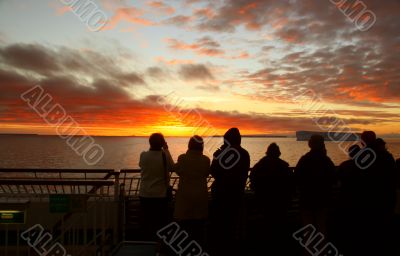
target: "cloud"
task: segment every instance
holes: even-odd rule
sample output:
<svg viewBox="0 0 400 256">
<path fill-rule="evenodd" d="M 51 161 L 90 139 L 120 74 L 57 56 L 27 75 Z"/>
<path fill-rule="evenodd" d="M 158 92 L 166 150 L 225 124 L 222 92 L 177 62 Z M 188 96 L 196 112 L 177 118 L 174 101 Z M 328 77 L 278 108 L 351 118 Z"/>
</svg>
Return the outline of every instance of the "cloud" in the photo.
<svg viewBox="0 0 400 256">
<path fill-rule="evenodd" d="M 167 38 L 168 47 L 174 50 L 186 50 L 191 51 L 201 56 L 216 57 L 230 59 L 246 59 L 250 57 L 249 53 L 247 51 L 243 51 L 236 55 L 230 56 L 226 53 L 222 46 L 218 42 L 207 36 L 197 39 L 195 43 L 190 44 L 176 39 L 171 38 Z"/>
<path fill-rule="evenodd" d="M 208 56 L 223 56 L 225 53 L 225 51 L 221 49 L 221 45 L 217 42 L 213 40 L 209 37 L 205 37 L 198 39 L 195 43 L 191 44 L 188 44 L 182 41 L 175 39 L 170 38 L 166 39 L 169 48 L 176 50 L 190 50 L 194 52 L 199 55 Z"/>
<path fill-rule="evenodd" d="M 198 80 L 203 80 L 201 81 L 210 80 L 214 80 L 214 77 L 212 73 L 205 65 L 201 64 L 187 64 L 185 65 L 181 65 L 181 67 L 179 73 L 182 78 L 187 81 Z"/>
<path fill-rule="evenodd" d="M 147 69 L 147 75 L 157 80 L 162 81 L 167 80 L 165 79 L 170 77 L 169 72 L 159 67 L 151 67 Z"/>
<path fill-rule="evenodd" d="M 132 7 L 124 7 L 120 8 L 117 8 L 115 12 L 110 19 L 107 24 L 107 25 L 102 28 L 102 30 L 110 30 L 115 28 L 118 24 L 122 22 L 126 22 L 144 26 L 154 26 L 157 24 L 156 23 L 150 20 L 143 18 L 142 17 L 144 13 L 140 10 L 138 8 Z"/>
<path fill-rule="evenodd" d="M 335 47 L 326 46 L 310 51 L 294 51 L 287 53 L 282 57 L 266 61 L 266 67 L 250 74 L 245 74 L 241 77 L 246 81 L 252 83 L 256 91 L 253 96 L 262 99 L 281 95 L 289 103 L 292 97 L 299 94 L 306 89 L 312 89 L 327 102 L 363 106 L 372 106 L 385 108 L 391 104 L 400 104 L 400 79 L 398 65 L 396 65 L 400 60 L 399 50 L 395 50 L 394 45 L 388 48 L 375 42 L 366 41 L 362 43 L 343 43 Z"/>
<path fill-rule="evenodd" d="M 161 63 L 164 63 L 171 66 L 179 65 L 184 64 L 193 64 L 194 62 L 193 60 L 181 59 L 174 59 L 168 60 L 161 56 L 160 56 L 156 58 L 156 62 L 157 61 Z"/>
<path fill-rule="evenodd" d="M 14 44 L 0 47 L 0 60 L 11 68 L 20 70 L 22 72 L 49 78 L 53 77 L 66 76 L 74 78 L 82 76 L 91 77 L 94 79 L 112 80 L 115 84 L 128 87 L 146 84 L 143 77 L 137 72 L 129 70 L 123 70 L 118 67 L 117 63 L 120 59 L 107 56 L 91 50 L 77 50 L 65 47 L 47 47 L 36 44 Z"/>
<path fill-rule="evenodd" d="M 164 14 L 171 15 L 175 13 L 176 12 L 175 8 L 172 7 L 168 5 L 161 1 L 151 1 L 153 2 L 148 2 L 147 5 L 159 11 Z"/>
<path fill-rule="evenodd" d="M 40 74 L 47 74 L 47 73 L 60 70 L 60 66 L 53 61 L 54 52 L 52 50 L 44 48 L 43 46 L 30 44 L 15 44 L 1 48 L 0 49 L 0 57 L 3 62 L 21 69 L 34 71 Z"/>
<path fill-rule="evenodd" d="M 171 17 L 163 21 L 163 24 L 171 25 L 175 25 L 179 26 L 183 24 L 188 24 L 191 20 L 192 22 L 192 17 L 190 16 L 181 15 L 178 15 Z"/>
</svg>

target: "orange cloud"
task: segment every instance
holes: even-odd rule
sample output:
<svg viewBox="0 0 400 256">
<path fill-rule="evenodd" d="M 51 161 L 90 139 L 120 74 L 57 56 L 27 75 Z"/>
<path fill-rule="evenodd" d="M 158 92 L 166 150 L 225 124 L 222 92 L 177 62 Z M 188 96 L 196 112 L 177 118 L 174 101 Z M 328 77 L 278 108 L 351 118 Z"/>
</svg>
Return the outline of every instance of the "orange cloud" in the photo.
<svg viewBox="0 0 400 256">
<path fill-rule="evenodd" d="M 166 14 L 171 15 L 175 13 L 176 12 L 175 8 L 172 7 L 160 1 L 154 1 L 147 3 L 147 5 L 158 10 L 159 11 Z"/>
<path fill-rule="evenodd" d="M 207 37 L 198 40 L 196 43 L 190 44 L 174 39 L 170 38 L 166 39 L 168 45 L 171 49 L 178 50 L 191 50 L 198 54 L 199 55 L 215 57 L 218 56 L 223 56 L 225 52 L 221 49 L 219 44 L 211 39 Z"/>
<path fill-rule="evenodd" d="M 152 21 L 142 18 L 141 18 L 143 15 L 143 11 L 140 10 L 134 7 L 127 7 L 123 8 L 118 8 L 115 13 L 110 19 L 106 26 L 103 27 L 102 30 L 110 30 L 116 27 L 119 23 L 124 21 L 127 22 L 141 25 L 146 26 L 152 26 L 156 25 L 156 23 Z"/>
<path fill-rule="evenodd" d="M 161 56 L 160 56 L 156 58 L 157 63 L 158 62 L 165 63 L 165 64 L 173 66 L 177 65 L 188 64 L 192 64 L 195 62 L 192 60 L 176 59 L 174 59 L 168 60 Z"/>
</svg>

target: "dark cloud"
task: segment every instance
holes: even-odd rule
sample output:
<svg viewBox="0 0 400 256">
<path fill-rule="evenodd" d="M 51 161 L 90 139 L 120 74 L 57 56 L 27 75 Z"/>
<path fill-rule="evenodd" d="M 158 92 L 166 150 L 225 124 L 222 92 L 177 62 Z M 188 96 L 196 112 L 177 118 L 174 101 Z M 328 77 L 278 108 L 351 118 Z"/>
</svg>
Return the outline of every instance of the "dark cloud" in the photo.
<svg viewBox="0 0 400 256">
<path fill-rule="evenodd" d="M 169 72 L 159 67 L 155 67 L 155 66 L 147 69 L 146 74 L 154 79 L 161 81 L 163 81 L 167 78 L 169 77 Z"/>
<path fill-rule="evenodd" d="M 212 73 L 205 65 L 201 64 L 188 64 L 186 65 L 181 65 L 181 67 L 179 73 L 182 78 L 183 79 L 188 81 L 195 80 L 201 80 L 203 81 L 207 80 L 211 80 L 215 79 Z"/>
<path fill-rule="evenodd" d="M 56 54 L 51 50 L 39 45 L 25 44 L 14 44 L 0 49 L 0 57 L 3 62 L 12 66 L 26 70 L 36 72 L 40 74 L 47 74 L 54 71 L 59 71 L 61 68 L 58 63 L 54 61 L 54 57 Z"/>
<path fill-rule="evenodd" d="M 94 51 L 88 50 L 81 51 L 65 47 L 58 47 L 50 48 L 35 44 L 14 44 L 0 48 L 0 57 L 2 61 L 10 67 L 18 69 L 25 72 L 32 72 L 47 77 L 64 75 L 74 77 L 81 75 L 90 76 L 94 79 L 104 79 L 114 81 L 116 85 L 126 86 L 145 85 L 144 77 L 133 71 L 128 72 L 119 68 L 118 58 L 112 58 Z"/>
</svg>

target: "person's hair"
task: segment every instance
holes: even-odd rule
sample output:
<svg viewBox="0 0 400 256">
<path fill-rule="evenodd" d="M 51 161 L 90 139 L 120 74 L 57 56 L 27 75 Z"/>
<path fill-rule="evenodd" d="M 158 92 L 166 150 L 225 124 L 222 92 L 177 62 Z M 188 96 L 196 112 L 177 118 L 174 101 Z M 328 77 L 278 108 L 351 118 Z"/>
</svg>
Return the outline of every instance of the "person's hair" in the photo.
<svg viewBox="0 0 400 256">
<path fill-rule="evenodd" d="M 352 145 L 348 150 L 348 154 L 351 159 L 355 158 L 356 155 L 360 152 L 361 148 L 359 145 L 355 144 L 356 145 Z"/>
<path fill-rule="evenodd" d="M 268 147 L 266 154 L 266 155 L 271 157 L 274 158 L 279 158 L 281 154 L 279 146 L 275 143 L 271 143 Z"/>
<path fill-rule="evenodd" d="M 238 128 L 231 128 L 225 133 L 224 138 L 224 144 L 230 144 L 231 146 L 235 145 L 237 146 L 241 144 L 241 136 L 240 132 Z"/>
<path fill-rule="evenodd" d="M 165 139 L 163 135 L 160 133 L 154 133 L 150 136 L 149 141 L 151 151 L 152 150 L 161 150 L 165 143 Z"/>
<path fill-rule="evenodd" d="M 198 151 L 203 152 L 204 147 L 204 143 L 202 137 L 201 137 L 197 135 L 191 137 L 189 141 L 188 148 L 190 150 Z"/>
<path fill-rule="evenodd" d="M 309 140 L 308 144 L 311 149 L 316 150 L 320 150 L 325 149 L 324 137 L 320 135 L 316 134 L 313 134 Z"/>
<path fill-rule="evenodd" d="M 375 144 L 376 139 L 376 135 L 375 132 L 371 131 L 364 131 L 361 135 L 361 139 L 363 143 L 365 143 L 366 146 L 370 146 L 374 144 Z"/>
</svg>

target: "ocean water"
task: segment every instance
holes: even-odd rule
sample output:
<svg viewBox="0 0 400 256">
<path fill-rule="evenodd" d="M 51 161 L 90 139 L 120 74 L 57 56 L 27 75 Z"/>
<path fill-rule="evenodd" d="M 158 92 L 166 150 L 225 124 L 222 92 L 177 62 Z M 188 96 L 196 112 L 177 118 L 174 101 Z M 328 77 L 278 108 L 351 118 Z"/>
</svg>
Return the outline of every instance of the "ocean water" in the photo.
<svg viewBox="0 0 400 256">
<path fill-rule="evenodd" d="M 147 138 L 133 137 L 94 137 L 95 141 L 104 148 L 105 153 L 103 158 L 96 165 L 92 166 L 87 165 L 81 156 L 77 155 L 67 144 L 66 141 L 56 136 L 12 135 L 13 136 L 3 135 L 0 138 L 0 168 L 72 168 L 93 169 L 97 168 L 118 169 L 134 169 L 138 168 L 139 157 L 141 152 L 149 149 Z M 281 158 L 287 161 L 291 166 L 295 166 L 300 157 L 309 150 L 307 142 L 299 142 L 294 138 L 242 138 L 242 146 L 249 151 L 251 159 L 251 167 L 264 156 L 267 148 L 270 143 L 275 142 L 279 145 L 282 153 Z M 176 160 L 180 154 L 185 153 L 189 138 L 178 138 L 174 137 L 167 140 L 172 156 Z M 347 159 L 346 155 L 339 147 L 338 142 L 326 142 L 328 154 L 336 165 Z M 222 138 L 205 138 L 205 154 L 211 157 L 213 152 L 222 144 Z M 400 139 L 388 138 L 386 140 L 388 149 L 396 158 L 400 158 Z M 353 142 L 346 142 L 346 145 L 351 145 Z"/>
</svg>

